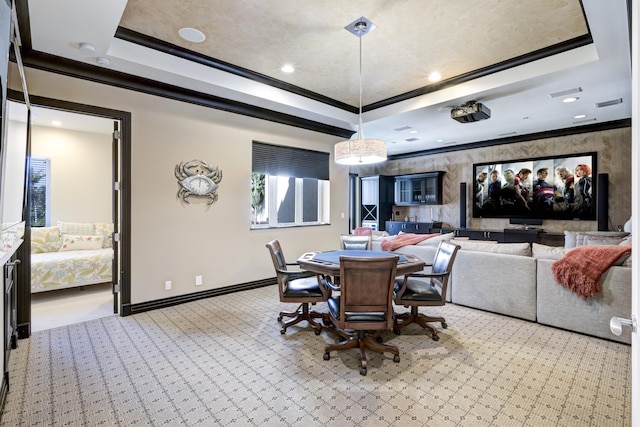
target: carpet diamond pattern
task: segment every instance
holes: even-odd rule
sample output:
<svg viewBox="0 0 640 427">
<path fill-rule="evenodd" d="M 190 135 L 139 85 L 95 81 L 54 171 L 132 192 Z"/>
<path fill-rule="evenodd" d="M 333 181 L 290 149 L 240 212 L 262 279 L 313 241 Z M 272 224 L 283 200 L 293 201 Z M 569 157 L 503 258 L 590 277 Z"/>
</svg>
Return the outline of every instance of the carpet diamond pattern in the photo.
<svg viewBox="0 0 640 427">
<path fill-rule="evenodd" d="M 114 316 L 35 333 L 29 339 L 20 341 L 10 360 L 10 389 L 0 424 L 4 426 L 69 425 L 163 425 L 350 426 L 630 426 L 631 420 L 630 346 L 450 304 L 430 311 L 444 315 L 449 325 L 437 343 L 416 325 L 407 326 L 399 337 L 388 331 L 382 338 L 400 347 L 402 361 L 394 364 L 390 356 L 369 351 L 368 375 L 360 376 L 357 350 L 334 353 L 329 361 L 323 361 L 324 344 L 335 342 L 336 335 L 325 328 L 319 337 L 304 325 L 291 328 L 281 336 L 277 312 L 295 308 L 278 302 L 276 287 L 268 287 L 216 297 L 125 317 Z"/>
</svg>

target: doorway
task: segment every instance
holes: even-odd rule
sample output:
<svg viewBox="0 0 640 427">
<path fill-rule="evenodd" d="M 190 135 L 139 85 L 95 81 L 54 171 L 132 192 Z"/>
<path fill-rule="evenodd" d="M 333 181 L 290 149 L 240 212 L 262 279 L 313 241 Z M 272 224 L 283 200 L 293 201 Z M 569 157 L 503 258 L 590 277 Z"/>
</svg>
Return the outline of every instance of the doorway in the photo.
<svg viewBox="0 0 640 427">
<path fill-rule="evenodd" d="M 129 161 L 130 113 L 43 98 L 31 97 L 31 122 L 27 139 L 30 162 L 27 232 L 24 245 L 29 250 L 28 265 L 23 265 L 18 294 L 18 336 L 25 339 L 32 332 L 117 314 L 123 315 L 121 308 L 130 298 L 128 263 L 128 244 L 122 245 L 130 225 L 128 203 L 121 203 L 128 192 Z M 39 162 L 46 164 L 44 184 L 46 196 L 37 193 L 35 185 L 40 176 L 32 177 L 33 165 Z M 55 229 L 61 244 L 58 250 L 38 247 L 44 242 L 40 239 L 43 229 L 48 233 Z M 41 261 L 46 264 L 48 256 L 62 260 L 74 257 L 73 266 L 80 265 L 80 271 L 61 267 L 65 261 L 55 262 L 47 268 L 36 264 Z M 37 213 L 32 209 L 44 200 L 46 206 Z M 77 256 L 90 258 L 77 261 Z M 43 273 L 42 268 L 54 269 Z M 49 234 L 44 243 L 51 242 Z"/>
<path fill-rule="evenodd" d="M 111 238 L 114 229 L 113 184 L 113 119 L 42 107 L 32 107 L 30 132 L 31 152 L 29 193 L 31 236 L 31 331 L 35 332 L 113 315 L 114 311 L 112 288 L 114 252 Z"/>
</svg>

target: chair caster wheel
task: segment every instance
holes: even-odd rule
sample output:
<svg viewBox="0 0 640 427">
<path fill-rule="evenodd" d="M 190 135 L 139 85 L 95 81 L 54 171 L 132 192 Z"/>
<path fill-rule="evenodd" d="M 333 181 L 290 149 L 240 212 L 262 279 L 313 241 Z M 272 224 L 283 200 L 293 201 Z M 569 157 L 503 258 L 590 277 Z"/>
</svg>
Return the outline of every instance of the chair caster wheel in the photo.
<svg viewBox="0 0 640 427">
<path fill-rule="evenodd" d="M 315 329 L 314 332 L 316 336 L 320 335 L 321 331 L 321 329 Z"/>
<path fill-rule="evenodd" d="M 400 335 L 401 333 L 402 332 L 398 329 L 393 329 L 393 331 L 396 335 Z"/>
<path fill-rule="evenodd" d="M 326 360 L 330 360 L 330 354 L 327 352 L 325 352 L 323 356 L 323 359 Z"/>
<path fill-rule="evenodd" d="M 339 342 L 342 342 L 346 341 L 346 338 L 340 335 L 338 338 Z"/>
<path fill-rule="evenodd" d="M 400 361 L 400 356 L 398 355 L 394 355 L 393 360 L 395 363 L 399 363 Z"/>
<path fill-rule="evenodd" d="M 283 320 L 283 317 L 282 316 L 278 316 L 277 318 L 277 322 L 278 320 L 279 322 Z"/>
<path fill-rule="evenodd" d="M 367 372 L 367 368 L 361 367 L 359 371 L 360 375 L 365 376 L 366 376 Z"/>
<path fill-rule="evenodd" d="M 441 325 L 443 329 L 447 329 L 448 328 L 448 324 L 446 322 L 442 322 Z"/>
<path fill-rule="evenodd" d="M 280 332 L 283 336 L 286 332 L 286 329 L 284 328 L 283 327 L 280 331 Z"/>
<path fill-rule="evenodd" d="M 379 336 L 375 338 L 376 342 L 380 343 L 384 342 L 383 341 L 382 337 Z"/>
<path fill-rule="evenodd" d="M 439 341 L 439 339 L 440 339 L 438 334 L 434 334 L 433 333 L 432 338 L 435 341 Z"/>
</svg>

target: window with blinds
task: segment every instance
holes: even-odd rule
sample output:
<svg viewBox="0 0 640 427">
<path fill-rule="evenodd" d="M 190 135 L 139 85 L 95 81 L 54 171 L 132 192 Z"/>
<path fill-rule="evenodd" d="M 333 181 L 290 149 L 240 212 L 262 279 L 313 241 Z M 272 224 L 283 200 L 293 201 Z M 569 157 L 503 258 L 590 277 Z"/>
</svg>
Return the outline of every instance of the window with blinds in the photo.
<svg viewBox="0 0 640 427">
<path fill-rule="evenodd" d="M 29 190 L 30 204 L 30 219 L 32 227 L 43 227 L 49 225 L 50 211 L 50 159 L 44 158 L 31 158 L 30 167 L 30 186 Z"/>
<path fill-rule="evenodd" d="M 325 224 L 329 223 L 329 153 L 291 147 L 272 145 L 254 141 L 252 149 L 251 208 L 251 228 L 282 227 Z"/>
</svg>

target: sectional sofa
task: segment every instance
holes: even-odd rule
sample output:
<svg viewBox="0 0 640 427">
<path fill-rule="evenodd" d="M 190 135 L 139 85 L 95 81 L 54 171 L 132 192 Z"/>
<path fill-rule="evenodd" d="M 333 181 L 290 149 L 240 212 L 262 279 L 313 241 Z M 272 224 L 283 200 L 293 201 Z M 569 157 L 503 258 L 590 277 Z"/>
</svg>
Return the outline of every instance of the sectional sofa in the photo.
<svg viewBox="0 0 640 427">
<path fill-rule="evenodd" d="M 601 277 L 602 291 L 592 298 L 584 299 L 556 282 L 551 269 L 552 264 L 576 245 L 595 244 L 595 239 L 600 237 L 611 240 L 601 240 L 596 244 L 618 244 L 624 239 L 626 233 L 583 233 L 565 232 L 565 247 L 553 247 L 533 243 L 497 243 L 454 239 L 453 233 L 445 234 L 431 238 L 417 244 L 398 248 L 394 252 L 415 255 L 427 262 L 433 261 L 439 240 L 451 240 L 461 246 L 452 271 L 447 298 L 449 302 L 552 326 L 597 337 L 630 344 L 631 332 L 625 329 L 620 337 L 613 335 L 608 327 L 611 316 L 631 318 L 631 270 L 630 259 L 620 260 L 619 264 L 608 269 Z M 383 250 L 382 241 L 393 237 L 377 237 L 373 242 L 373 250 Z M 583 236 L 593 236 L 591 242 Z M 578 244 L 575 236 L 580 236 Z"/>
</svg>

